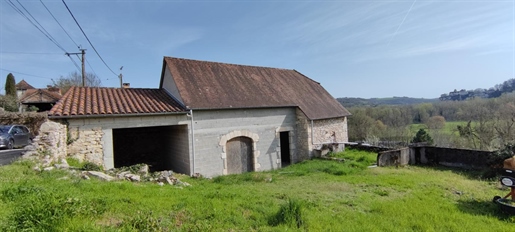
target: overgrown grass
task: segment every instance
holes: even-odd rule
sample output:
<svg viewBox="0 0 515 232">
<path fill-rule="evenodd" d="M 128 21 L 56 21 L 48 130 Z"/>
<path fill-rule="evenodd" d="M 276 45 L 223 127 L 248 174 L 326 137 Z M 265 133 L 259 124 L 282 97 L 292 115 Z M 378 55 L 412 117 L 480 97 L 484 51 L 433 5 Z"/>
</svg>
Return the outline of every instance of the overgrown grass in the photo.
<svg viewBox="0 0 515 232">
<path fill-rule="evenodd" d="M 496 195 L 506 195 L 508 190 L 500 190 L 498 180 L 488 181 L 475 179 L 463 172 L 450 169 L 439 169 L 419 167 L 391 168 L 367 168 L 375 159 L 376 153 L 362 154 L 349 151 L 340 155 L 347 161 L 339 162 L 317 159 L 292 165 L 286 168 L 267 172 L 257 172 L 226 176 L 209 179 L 204 178 L 196 179 L 185 176 L 177 176 L 183 181 L 190 183 L 191 187 L 160 186 L 154 183 L 106 182 L 94 180 L 84 180 L 71 176 L 66 171 L 34 172 L 30 162 L 24 161 L 0 168 L 0 231 L 234 231 L 385 231 L 512 231 L 515 218 L 502 213 L 490 200 Z"/>
</svg>

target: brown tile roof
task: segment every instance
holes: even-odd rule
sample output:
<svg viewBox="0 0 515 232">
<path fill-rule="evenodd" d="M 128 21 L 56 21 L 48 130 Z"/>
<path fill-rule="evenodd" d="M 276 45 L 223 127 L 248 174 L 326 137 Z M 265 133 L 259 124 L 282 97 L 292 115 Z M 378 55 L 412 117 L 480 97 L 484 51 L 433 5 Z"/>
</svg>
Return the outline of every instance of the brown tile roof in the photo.
<svg viewBox="0 0 515 232">
<path fill-rule="evenodd" d="M 178 99 L 182 99 L 184 105 L 194 109 L 246 108 L 277 107 L 298 107 L 311 119 L 319 119 L 341 117 L 351 114 L 318 83 L 300 73 L 295 70 L 230 64 L 165 57 L 160 87 L 163 87 L 164 73 L 168 67 L 179 94 Z"/>
<path fill-rule="evenodd" d="M 133 88 L 129 89 L 115 88 L 83 87 L 74 87 L 70 88 L 60 101 L 53 107 L 49 113 L 49 117 L 73 117 L 103 115 L 121 115 L 162 113 L 185 112 L 184 108 L 162 89 L 145 89 Z"/>
<path fill-rule="evenodd" d="M 55 103 L 60 100 L 62 96 L 59 93 L 51 91 L 44 89 L 27 89 L 24 94 L 20 97 L 20 102 L 25 104 L 34 103 Z"/>
<path fill-rule="evenodd" d="M 34 87 L 29 84 L 24 80 L 21 80 L 20 82 L 15 85 L 16 89 L 18 90 L 22 90 L 35 89 Z"/>
</svg>

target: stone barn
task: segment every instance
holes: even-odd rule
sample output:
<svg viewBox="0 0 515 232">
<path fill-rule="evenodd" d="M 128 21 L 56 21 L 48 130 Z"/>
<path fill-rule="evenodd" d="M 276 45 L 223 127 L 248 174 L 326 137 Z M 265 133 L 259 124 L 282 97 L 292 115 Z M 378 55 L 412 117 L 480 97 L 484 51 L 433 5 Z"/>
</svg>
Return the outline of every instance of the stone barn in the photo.
<svg viewBox="0 0 515 232">
<path fill-rule="evenodd" d="M 275 169 L 313 157 L 325 149 L 342 149 L 347 140 L 347 117 L 350 113 L 339 103 L 317 82 L 294 70 L 232 64 L 165 57 L 163 63 L 159 89 L 74 87 L 49 111 L 49 118 L 67 126 L 67 155 L 103 165 L 106 169 L 142 163 L 150 164 L 153 170 L 170 170 L 191 175 L 198 173 L 206 177 Z"/>
</svg>

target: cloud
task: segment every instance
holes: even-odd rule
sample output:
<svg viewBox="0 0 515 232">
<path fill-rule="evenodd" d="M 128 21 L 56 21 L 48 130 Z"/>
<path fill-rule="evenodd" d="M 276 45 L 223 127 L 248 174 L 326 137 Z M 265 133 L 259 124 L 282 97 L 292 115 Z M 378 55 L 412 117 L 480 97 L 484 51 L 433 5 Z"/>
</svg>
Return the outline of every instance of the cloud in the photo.
<svg viewBox="0 0 515 232">
<path fill-rule="evenodd" d="M 329 56 L 340 57 L 357 62 L 364 62 L 382 59 L 394 59 L 462 51 L 468 51 L 482 53 L 512 44 L 512 6 L 510 2 L 430 2 L 418 1 L 397 32 L 396 30 L 413 2 L 367 2 L 363 3 L 349 2 L 343 2 L 323 4 L 305 4 L 303 8 L 297 9 L 298 17 L 280 25 L 281 29 L 274 29 L 282 33 L 280 37 L 286 45 L 290 43 L 301 47 L 316 56 Z"/>
</svg>

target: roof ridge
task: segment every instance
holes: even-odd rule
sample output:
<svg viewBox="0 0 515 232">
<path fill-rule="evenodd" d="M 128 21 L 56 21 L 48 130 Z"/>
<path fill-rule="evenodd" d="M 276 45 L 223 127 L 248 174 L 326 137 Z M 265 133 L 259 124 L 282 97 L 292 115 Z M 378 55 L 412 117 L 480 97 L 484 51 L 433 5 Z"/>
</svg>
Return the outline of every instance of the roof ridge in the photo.
<svg viewBox="0 0 515 232">
<path fill-rule="evenodd" d="M 236 66 L 251 67 L 258 68 L 262 68 L 273 69 L 291 71 L 296 71 L 293 69 L 279 68 L 275 67 L 261 66 L 252 65 L 238 64 L 229 63 L 212 61 L 199 60 L 195 59 L 182 58 L 174 57 L 164 56 L 165 59 L 174 59 L 187 61 L 191 61 L 209 63 L 218 64 Z"/>
</svg>

